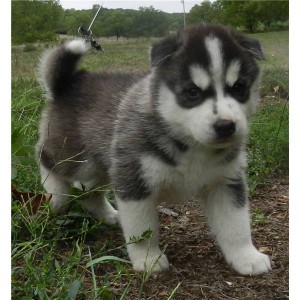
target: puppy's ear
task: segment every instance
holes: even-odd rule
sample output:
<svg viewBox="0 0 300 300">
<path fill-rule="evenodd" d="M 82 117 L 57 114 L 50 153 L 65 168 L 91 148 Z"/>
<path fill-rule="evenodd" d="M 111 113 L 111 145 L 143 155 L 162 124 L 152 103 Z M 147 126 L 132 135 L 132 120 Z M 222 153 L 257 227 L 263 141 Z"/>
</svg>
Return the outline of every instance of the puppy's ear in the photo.
<svg viewBox="0 0 300 300">
<path fill-rule="evenodd" d="M 156 67 L 160 65 L 173 55 L 179 48 L 183 43 L 182 35 L 179 32 L 178 34 L 169 36 L 154 44 L 153 45 L 150 50 L 150 59 L 151 67 Z"/>
<path fill-rule="evenodd" d="M 248 51 L 252 56 L 258 60 L 263 60 L 265 59 L 261 46 L 260 42 L 254 39 L 245 38 L 241 40 L 240 41 L 240 45 Z"/>
<path fill-rule="evenodd" d="M 235 38 L 239 45 L 245 49 L 253 57 L 258 60 L 263 60 L 265 59 L 261 46 L 260 42 L 254 39 L 250 38 L 247 37 L 239 33 L 235 32 L 233 34 Z"/>
</svg>

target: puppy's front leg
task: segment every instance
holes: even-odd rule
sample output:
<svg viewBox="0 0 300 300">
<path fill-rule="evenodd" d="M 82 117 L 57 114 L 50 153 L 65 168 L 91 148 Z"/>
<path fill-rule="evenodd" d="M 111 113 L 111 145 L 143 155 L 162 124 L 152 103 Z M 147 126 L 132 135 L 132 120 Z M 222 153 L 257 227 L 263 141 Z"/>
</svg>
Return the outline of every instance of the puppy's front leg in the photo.
<svg viewBox="0 0 300 300">
<path fill-rule="evenodd" d="M 209 225 L 214 235 L 223 252 L 228 263 L 239 273 L 245 275 L 256 275 L 267 272 L 271 269 L 270 260 L 268 256 L 257 251 L 252 242 L 251 236 L 249 210 L 249 206 L 246 193 L 245 185 L 243 179 L 239 178 L 232 183 L 224 186 L 219 187 L 210 192 L 206 201 L 205 202 L 205 209 Z"/>
<path fill-rule="evenodd" d="M 126 242 L 128 243 L 127 248 L 130 259 L 133 265 L 133 269 L 137 271 L 144 271 L 150 268 L 154 271 L 161 271 L 170 267 L 166 257 L 159 248 L 159 225 L 156 207 L 156 202 L 150 197 L 145 199 L 135 200 L 126 200 L 118 199 L 118 207 L 120 220 Z M 136 243 L 131 243 L 133 237 L 141 237 L 143 233 L 149 229 L 152 231 L 151 237 Z"/>
</svg>

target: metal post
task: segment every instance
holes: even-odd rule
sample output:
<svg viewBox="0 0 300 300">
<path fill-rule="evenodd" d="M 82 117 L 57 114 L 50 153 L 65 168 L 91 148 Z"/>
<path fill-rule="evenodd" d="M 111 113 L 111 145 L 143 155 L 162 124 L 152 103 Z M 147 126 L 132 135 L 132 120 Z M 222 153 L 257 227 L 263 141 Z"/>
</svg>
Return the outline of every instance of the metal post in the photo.
<svg viewBox="0 0 300 300">
<path fill-rule="evenodd" d="M 185 8 L 185 4 L 184 0 L 181 1 L 183 5 L 183 14 L 184 28 L 186 27 L 186 17 Z"/>
<path fill-rule="evenodd" d="M 98 11 L 96 13 L 90 25 L 87 30 L 89 31 L 91 28 L 99 12 L 102 7 L 102 5 L 99 5 Z"/>
</svg>

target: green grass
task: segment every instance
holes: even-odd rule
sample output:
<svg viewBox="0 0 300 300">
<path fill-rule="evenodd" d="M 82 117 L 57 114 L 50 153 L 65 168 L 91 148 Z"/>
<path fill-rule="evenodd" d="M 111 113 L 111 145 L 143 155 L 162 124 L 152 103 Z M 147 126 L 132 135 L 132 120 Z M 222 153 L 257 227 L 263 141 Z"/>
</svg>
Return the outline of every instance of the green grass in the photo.
<svg viewBox="0 0 300 300">
<path fill-rule="evenodd" d="M 263 97 L 269 94 L 273 94 L 275 89 L 279 86 L 276 96 L 284 97 L 285 98 L 288 94 L 289 51 L 288 50 L 289 40 L 289 36 L 287 31 L 283 31 L 281 32 L 274 32 L 253 34 L 249 35 L 249 36 L 259 40 L 261 43 L 263 51 L 265 55 L 265 61 L 261 63 L 263 71 L 261 93 Z"/>
<path fill-rule="evenodd" d="M 288 169 L 288 155 L 289 151 L 288 136 L 288 130 L 289 126 L 288 117 L 288 105 L 287 101 L 276 101 L 272 98 L 264 101 L 252 121 L 252 125 L 248 149 L 249 168 L 248 172 L 250 184 L 250 193 L 254 192 L 257 184 L 263 184 L 271 176 L 278 176 L 287 171 Z"/>
<path fill-rule="evenodd" d="M 262 83 L 261 90 L 262 102 L 256 114 L 252 120 L 252 124 L 248 150 L 249 164 L 249 168 L 248 172 L 250 184 L 250 193 L 255 192 L 255 187 L 259 184 L 265 183 L 268 177 L 280 175 L 288 170 L 289 136 L 289 121 L 288 104 L 289 84 L 288 80 L 289 68 L 289 56 L 288 47 L 289 36 L 286 30 L 281 32 L 274 32 L 253 34 L 249 36 L 260 40 L 265 56 L 265 60 L 261 64 L 263 72 L 262 75 Z"/>
<path fill-rule="evenodd" d="M 69 215 L 60 217 L 51 217 L 47 204 L 35 215 L 30 214 L 30 210 L 13 201 L 12 210 L 12 299 L 127 299 L 134 289 L 142 300 L 149 273 L 135 274 L 128 268 L 128 264 L 118 258 L 127 259 L 126 249 L 122 236 L 116 233 L 121 231 L 117 226 L 107 226 L 92 218 L 75 206 Z M 287 172 L 288 164 L 288 106 L 286 100 L 288 93 L 288 32 L 277 32 L 252 35 L 261 41 L 266 54 L 266 61 L 261 63 L 264 70 L 262 91 L 264 97 L 256 115 L 252 121 L 252 130 L 248 146 L 250 191 L 253 192 L 258 184 L 263 184 L 269 177 Z M 28 44 L 26 52 L 17 47 L 13 47 L 12 67 L 12 183 L 20 191 L 42 192 L 44 188 L 40 185 L 38 167 L 34 157 L 34 149 L 38 136 L 38 124 L 43 104 L 43 92 L 37 80 L 35 72 L 43 46 L 38 44 L 31 48 Z M 148 49 L 153 40 L 138 39 L 118 41 L 102 40 L 105 53 L 90 52 L 83 62 L 83 67 L 92 71 L 100 69 L 118 71 L 148 70 Z M 174 299 L 179 284 L 176 283 L 165 299 Z M 99 263 L 91 264 L 92 260 L 101 258 Z M 261 217 L 257 222 L 261 222 L 265 219 Z M 113 191 L 110 196 L 113 200 Z"/>
</svg>

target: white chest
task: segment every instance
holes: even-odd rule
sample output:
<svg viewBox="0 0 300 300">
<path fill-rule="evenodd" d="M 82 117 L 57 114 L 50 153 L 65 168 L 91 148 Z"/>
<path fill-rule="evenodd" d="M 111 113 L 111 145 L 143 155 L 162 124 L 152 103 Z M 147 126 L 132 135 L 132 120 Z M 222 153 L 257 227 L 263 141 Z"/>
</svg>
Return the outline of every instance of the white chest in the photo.
<svg viewBox="0 0 300 300">
<path fill-rule="evenodd" d="M 222 164 L 218 163 L 208 156 L 198 151 L 189 151 L 180 158 L 177 166 L 171 166 L 164 163 L 154 156 L 147 156 L 142 158 L 143 176 L 146 180 L 148 185 L 153 189 L 162 193 L 164 198 L 171 198 L 172 202 L 176 202 L 189 199 L 194 196 L 201 196 L 202 192 L 208 188 L 218 185 L 225 184 L 228 178 L 235 178 L 244 163 L 243 155 L 231 163 L 229 164 Z"/>
</svg>

